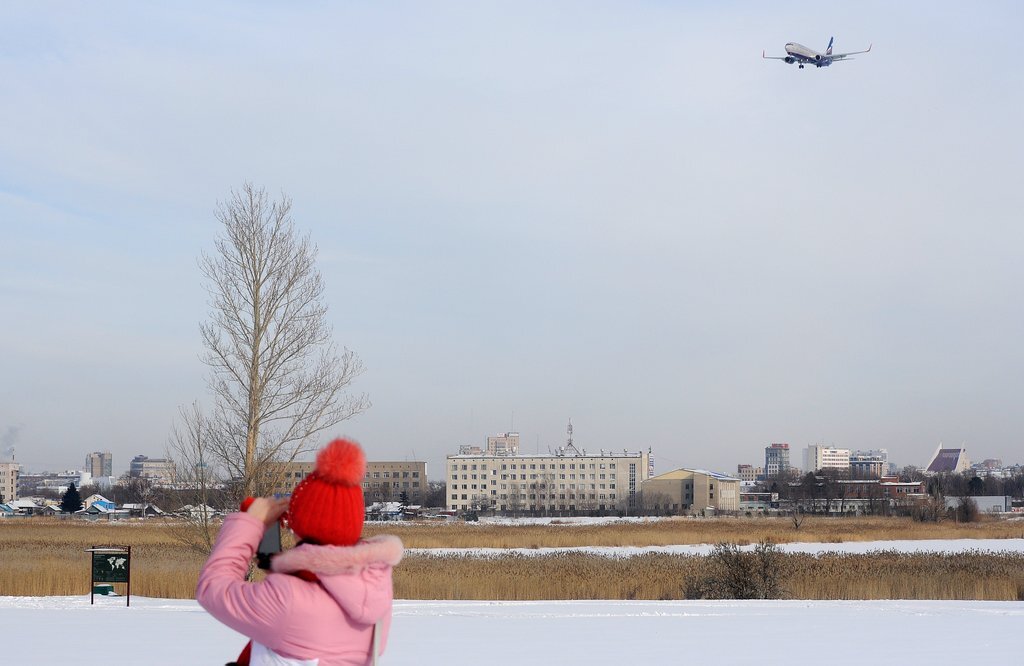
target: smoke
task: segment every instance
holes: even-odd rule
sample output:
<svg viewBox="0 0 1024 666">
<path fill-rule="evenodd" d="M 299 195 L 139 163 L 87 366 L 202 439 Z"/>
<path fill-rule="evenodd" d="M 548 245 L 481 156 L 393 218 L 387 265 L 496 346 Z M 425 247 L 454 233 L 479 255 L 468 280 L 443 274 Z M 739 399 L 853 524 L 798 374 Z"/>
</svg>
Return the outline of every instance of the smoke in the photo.
<svg viewBox="0 0 1024 666">
<path fill-rule="evenodd" d="M 8 426 L 0 437 L 0 445 L 3 449 L 3 456 L 13 458 L 15 453 L 15 444 L 18 440 L 21 429 L 21 425 L 17 426 Z"/>
</svg>

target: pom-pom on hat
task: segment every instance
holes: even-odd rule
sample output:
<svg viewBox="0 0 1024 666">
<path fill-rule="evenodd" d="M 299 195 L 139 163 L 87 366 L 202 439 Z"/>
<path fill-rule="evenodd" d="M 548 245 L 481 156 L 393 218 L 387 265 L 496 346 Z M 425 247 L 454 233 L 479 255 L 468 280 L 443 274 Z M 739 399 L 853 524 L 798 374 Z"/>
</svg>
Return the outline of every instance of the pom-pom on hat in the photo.
<svg viewBox="0 0 1024 666">
<path fill-rule="evenodd" d="M 361 485 L 365 471 L 365 456 L 358 444 L 350 440 L 335 439 L 318 453 L 315 470 L 296 487 L 290 499 L 288 515 L 289 526 L 296 535 L 304 540 L 325 545 L 353 545 L 360 539 L 365 512 Z"/>
</svg>

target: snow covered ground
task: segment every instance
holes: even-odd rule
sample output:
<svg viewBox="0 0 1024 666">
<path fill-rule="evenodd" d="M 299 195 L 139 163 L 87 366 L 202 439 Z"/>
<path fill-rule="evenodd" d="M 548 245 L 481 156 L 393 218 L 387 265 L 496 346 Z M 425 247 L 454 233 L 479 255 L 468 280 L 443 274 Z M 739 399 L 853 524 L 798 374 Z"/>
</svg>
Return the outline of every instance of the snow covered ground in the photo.
<svg viewBox="0 0 1024 666">
<path fill-rule="evenodd" d="M 1024 648 L 1024 603 L 972 601 L 553 601 L 524 602 L 398 601 L 395 605 L 392 641 L 381 664 L 502 665 L 549 663 L 600 665 L 629 663 L 662 664 L 709 660 L 722 664 L 899 664 L 960 665 L 982 659 L 996 663 L 1022 663 Z M 235 657 L 247 640 L 209 617 L 194 601 L 133 597 L 130 609 L 122 597 L 96 597 L 96 606 L 90 606 L 88 597 L 0 597 L 0 623 L 7 639 L 0 655 L 0 665 L 63 665 L 70 659 L 109 666 L 145 664 L 149 665 L 222 664 Z M 1024 539 L 858 542 L 835 544 L 780 544 L 785 552 L 951 552 L 976 551 L 1024 553 Z M 572 550 L 622 558 L 647 552 L 706 554 L 711 545 L 629 548 L 522 549 L 514 551 L 533 555 Z M 409 552 L 487 557 L 511 552 L 497 549 L 429 549 Z"/>
<path fill-rule="evenodd" d="M 881 601 L 826 602 L 822 601 L 670 601 L 478 602 L 396 601 L 391 644 L 381 664 L 437 664 L 445 666 L 548 664 L 662 664 L 710 661 L 721 664 L 912 664 L 1020 663 L 1024 649 L 1024 604 L 1017 602 Z M 100 663 L 104 666 L 222 664 L 235 657 L 247 640 L 211 619 L 195 602 L 134 597 L 128 609 L 123 598 L 99 597 L 93 608 L 86 597 L 0 597 L 0 619 L 6 638 L 0 663 L 14 665 Z"/>
</svg>

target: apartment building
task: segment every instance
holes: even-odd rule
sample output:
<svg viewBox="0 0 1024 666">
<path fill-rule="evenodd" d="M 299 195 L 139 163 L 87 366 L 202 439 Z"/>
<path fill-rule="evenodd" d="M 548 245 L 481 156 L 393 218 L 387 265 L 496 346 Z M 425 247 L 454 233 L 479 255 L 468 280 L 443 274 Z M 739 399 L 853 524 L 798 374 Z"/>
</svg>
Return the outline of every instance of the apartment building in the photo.
<svg viewBox="0 0 1024 666">
<path fill-rule="evenodd" d="M 849 463 L 850 475 L 851 479 L 872 479 L 879 478 L 889 472 L 888 454 L 886 449 L 876 449 L 878 450 L 858 451 L 851 453 Z"/>
<path fill-rule="evenodd" d="M 650 452 L 602 451 L 597 454 L 588 454 L 570 443 L 554 453 L 517 455 L 458 454 L 448 456 L 446 475 L 449 508 L 456 511 L 475 510 L 490 510 L 501 512 L 544 514 L 601 511 L 633 508 L 642 483 L 652 475 L 653 457 Z"/>
<path fill-rule="evenodd" d="M 737 476 L 742 482 L 750 484 L 758 481 L 759 477 L 763 477 L 763 468 L 757 467 L 747 464 L 737 464 Z"/>
<path fill-rule="evenodd" d="M 362 485 L 365 502 L 397 501 L 404 491 L 412 504 L 419 504 L 426 498 L 428 487 L 426 461 L 367 461 Z M 295 461 L 288 463 L 271 463 L 267 465 L 261 478 L 263 485 L 275 494 L 290 494 L 298 483 L 314 471 L 316 463 Z"/>
<path fill-rule="evenodd" d="M 363 484 L 364 496 L 368 502 L 398 501 L 402 493 L 406 493 L 411 504 L 422 504 L 428 494 L 428 485 L 426 463 L 422 461 L 400 461 L 368 462 Z"/>
<path fill-rule="evenodd" d="M 176 476 L 174 462 L 168 459 L 160 458 L 150 458 L 144 455 L 139 455 L 134 457 L 130 463 L 129 476 L 133 478 L 141 478 L 149 480 L 153 485 L 173 485 Z"/>
<path fill-rule="evenodd" d="M 740 511 L 740 479 L 711 471 L 682 468 L 650 478 L 643 483 L 642 488 L 645 504 L 678 514 L 693 514 L 702 513 L 708 510 L 731 512 Z"/>
<path fill-rule="evenodd" d="M 18 492 L 19 478 L 19 465 L 14 462 L 0 462 L 0 503 L 5 503 L 15 501 L 19 498 Z"/>
<path fill-rule="evenodd" d="M 848 471 L 850 466 L 850 449 L 839 448 L 821 445 L 809 445 L 804 451 L 804 472 L 815 472 L 825 469 Z"/>
<path fill-rule="evenodd" d="M 790 448 L 788 443 L 772 443 L 765 448 L 765 459 L 764 472 L 767 477 L 772 477 L 777 475 L 790 469 Z"/>
<path fill-rule="evenodd" d="M 93 452 L 86 455 L 84 471 L 90 474 L 93 478 L 110 477 L 113 475 L 112 466 L 112 454 L 109 452 Z"/>
</svg>

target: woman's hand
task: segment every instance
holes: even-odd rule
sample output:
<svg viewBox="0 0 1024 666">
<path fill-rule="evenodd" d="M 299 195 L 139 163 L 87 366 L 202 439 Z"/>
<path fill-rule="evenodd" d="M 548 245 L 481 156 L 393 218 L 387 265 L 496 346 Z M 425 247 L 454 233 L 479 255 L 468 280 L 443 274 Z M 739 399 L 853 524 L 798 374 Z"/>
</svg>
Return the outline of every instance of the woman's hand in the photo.
<svg viewBox="0 0 1024 666">
<path fill-rule="evenodd" d="M 262 497 L 254 499 L 245 512 L 262 521 L 266 526 L 268 526 L 279 520 L 287 510 L 290 501 L 286 498 L 277 499 Z"/>
</svg>

